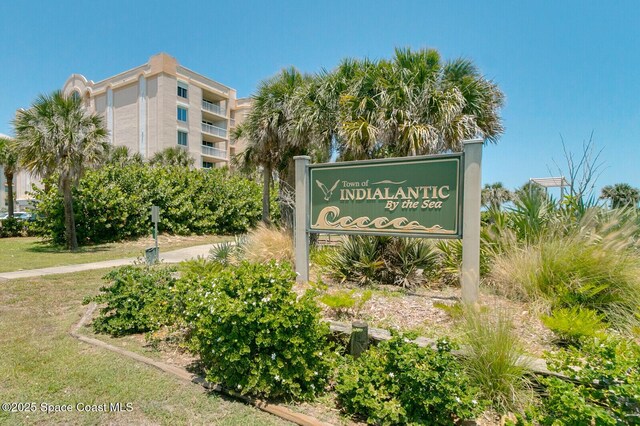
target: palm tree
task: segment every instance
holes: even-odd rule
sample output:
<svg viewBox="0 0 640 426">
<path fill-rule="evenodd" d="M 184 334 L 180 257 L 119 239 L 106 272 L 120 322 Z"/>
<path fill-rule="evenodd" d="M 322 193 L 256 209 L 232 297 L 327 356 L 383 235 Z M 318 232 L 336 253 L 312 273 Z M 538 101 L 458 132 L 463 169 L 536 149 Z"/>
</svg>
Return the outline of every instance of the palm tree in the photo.
<svg viewBox="0 0 640 426">
<path fill-rule="evenodd" d="M 167 148 L 154 154 L 149 163 L 154 166 L 175 166 L 188 168 L 193 166 L 195 161 L 193 157 L 192 158 L 186 149 L 177 146 Z"/>
<path fill-rule="evenodd" d="M 8 203 L 8 213 L 9 217 L 13 217 L 14 213 L 14 203 L 13 182 L 14 176 L 17 171 L 17 155 L 12 145 L 14 143 L 10 138 L 0 137 L 0 166 L 2 166 L 8 189 L 7 193 Z"/>
<path fill-rule="evenodd" d="M 130 154 L 129 148 L 125 146 L 109 146 L 109 149 L 107 155 L 106 163 L 117 166 L 122 167 L 133 164 L 142 164 L 143 160 L 142 156 L 138 153 Z"/>
<path fill-rule="evenodd" d="M 63 195 L 66 247 L 71 250 L 76 250 L 78 246 L 75 225 L 72 191 L 87 168 L 102 162 L 108 149 L 107 134 L 102 118 L 98 115 L 85 111 L 80 98 L 64 95 L 60 90 L 48 95 L 40 95 L 29 109 L 18 111 L 14 123 L 16 138 L 15 146 L 20 163 L 28 172 L 45 177 L 51 177 L 54 171 L 58 179 L 58 189 Z"/>
<path fill-rule="evenodd" d="M 502 204 L 508 201 L 512 201 L 514 197 L 511 191 L 504 187 L 501 182 L 497 182 L 492 184 L 485 184 L 481 194 L 482 205 L 488 208 L 496 210 L 500 210 Z"/>
<path fill-rule="evenodd" d="M 600 198 L 610 200 L 612 208 L 617 208 L 635 206 L 637 205 L 640 198 L 640 190 L 637 189 L 626 183 L 619 183 L 614 185 L 608 185 L 602 188 Z"/>
<path fill-rule="evenodd" d="M 461 140 L 479 135 L 489 141 L 495 141 L 503 131 L 499 112 L 504 100 L 503 94 L 494 83 L 484 78 L 470 61 L 461 59 L 443 63 L 438 52 L 432 49 L 413 51 L 409 49 L 397 49 L 391 61 L 345 60 L 335 72 L 343 82 L 339 95 L 338 134 L 338 146 L 342 159 L 356 159 L 438 153 L 450 150 L 461 151 Z"/>
<path fill-rule="evenodd" d="M 263 176 L 263 206 L 262 221 L 269 224 L 270 210 L 269 206 L 271 181 L 275 171 L 280 180 L 280 189 L 281 201 L 289 199 L 295 181 L 293 156 L 311 153 L 313 122 L 308 113 L 311 109 L 308 99 L 313 94 L 310 89 L 313 79 L 302 74 L 294 68 L 286 68 L 276 75 L 262 82 L 253 98 L 252 108 L 244 122 L 234 130 L 233 137 L 247 140 L 246 148 L 234 162 L 242 168 L 249 169 L 261 168 Z M 280 204 L 284 224 L 292 222 L 292 206 L 287 201 Z"/>
</svg>

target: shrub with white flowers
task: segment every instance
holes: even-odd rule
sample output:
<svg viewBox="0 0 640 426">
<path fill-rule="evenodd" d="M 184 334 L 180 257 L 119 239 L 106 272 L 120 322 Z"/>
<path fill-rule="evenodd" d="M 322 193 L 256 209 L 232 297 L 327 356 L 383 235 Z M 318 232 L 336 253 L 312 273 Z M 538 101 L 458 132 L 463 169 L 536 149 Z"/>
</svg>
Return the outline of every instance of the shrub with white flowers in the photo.
<svg viewBox="0 0 640 426">
<path fill-rule="evenodd" d="M 312 397 L 325 386 L 331 363 L 327 355 L 329 327 L 321 321 L 320 311 L 310 292 L 300 297 L 291 289 L 296 277 L 290 265 L 273 262 L 265 264 L 253 264 L 245 262 L 237 266 L 232 266 L 203 275 L 185 273 L 177 287 L 186 291 L 181 295 L 184 304 L 182 317 L 189 330 L 188 345 L 191 350 L 199 355 L 206 372 L 207 380 L 242 393 L 265 397 L 307 399 Z"/>
<path fill-rule="evenodd" d="M 472 418 L 482 412 L 486 402 L 476 400 L 477 390 L 472 387 L 460 364 L 451 353 L 452 345 L 444 339 L 438 342 L 437 349 L 422 348 L 396 335 L 391 341 L 385 342 L 364 352 L 358 359 L 350 359 L 340 367 L 335 387 L 339 402 L 345 412 L 359 416 L 370 424 L 385 425 L 407 424 L 450 425 L 462 420 Z"/>
</svg>

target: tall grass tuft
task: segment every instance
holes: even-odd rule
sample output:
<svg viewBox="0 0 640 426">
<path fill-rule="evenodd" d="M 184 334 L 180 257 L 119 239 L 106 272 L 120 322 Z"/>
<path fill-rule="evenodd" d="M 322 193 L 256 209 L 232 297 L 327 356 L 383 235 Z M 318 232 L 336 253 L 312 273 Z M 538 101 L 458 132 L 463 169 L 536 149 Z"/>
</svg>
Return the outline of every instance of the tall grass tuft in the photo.
<svg viewBox="0 0 640 426">
<path fill-rule="evenodd" d="M 474 385 L 480 388 L 483 397 L 490 401 L 495 409 L 500 412 L 516 411 L 521 412 L 529 405 L 533 397 L 530 383 L 525 374 L 528 369 L 520 342 L 513 330 L 511 322 L 505 313 L 484 312 L 473 307 L 465 307 L 462 325 L 468 352 L 464 359 L 465 368 Z"/>
<path fill-rule="evenodd" d="M 294 262 L 293 240 L 287 231 L 262 225 L 258 225 L 256 228 L 250 231 L 239 245 L 239 256 L 241 259 L 256 263 L 263 263 L 272 260 Z"/>
<path fill-rule="evenodd" d="M 495 258 L 490 281 L 498 291 L 508 296 L 527 301 L 544 300 L 553 308 L 581 307 L 591 309 L 603 315 L 605 320 L 615 329 L 627 331 L 639 324 L 637 314 L 640 310 L 640 255 L 636 246 L 637 224 L 623 216 L 627 213 L 611 213 L 603 214 L 594 210 L 586 213 L 580 222 L 570 231 L 564 234 L 550 233 L 535 242 L 506 250 Z"/>
</svg>

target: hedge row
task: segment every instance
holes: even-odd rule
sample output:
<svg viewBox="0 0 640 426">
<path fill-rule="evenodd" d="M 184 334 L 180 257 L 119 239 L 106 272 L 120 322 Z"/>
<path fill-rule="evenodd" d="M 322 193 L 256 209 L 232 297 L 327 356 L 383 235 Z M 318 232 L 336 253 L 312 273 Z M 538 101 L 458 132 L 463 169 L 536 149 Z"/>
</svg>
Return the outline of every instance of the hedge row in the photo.
<svg viewBox="0 0 640 426">
<path fill-rule="evenodd" d="M 81 244 L 117 241 L 149 234 L 151 229 L 150 208 L 154 204 L 160 207 L 159 232 L 183 235 L 193 234 L 240 233 L 255 225 L 261 216 L 261 189 L 258 183 L 230 172 L 226 169 L 195 170 L 179 167 L 152 167 L 134 164 L 122 167 L 109 165 L 89 172 L 82 178 L 73 193 L 76 228 L 78 240 Z M 56 243 L 64 243 L 64 214 L 62 197 L 54 184 L 47 190 L 39 189 L 34 192 L 36 221 L 33 228 L 35 233 Z"/>
</svg>

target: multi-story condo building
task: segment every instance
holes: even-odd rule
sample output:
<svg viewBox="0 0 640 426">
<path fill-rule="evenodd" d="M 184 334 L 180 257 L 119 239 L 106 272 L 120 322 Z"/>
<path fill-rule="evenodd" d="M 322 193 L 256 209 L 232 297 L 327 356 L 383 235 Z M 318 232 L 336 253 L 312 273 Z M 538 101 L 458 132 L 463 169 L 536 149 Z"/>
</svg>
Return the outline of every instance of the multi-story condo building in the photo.
<svg viewBox="0 0 640 426">
<path fill-rule="evenodd" d="M 147 63 L 95 83 L 80 74 L 72 74 L 63 85 L 63 92 L 70 96 L 79 96 L 88 110 L 103 115 L 111 144 L 129 147 L 130 153 L 140 153 L 146 160 L 165 148 L 178 146 L 186 149 L 195 160 L 195 166 L 205 168 L 222 167 L 230 164 L 230 159 L 244 148 L 243 140 L 235 142 L 230 138 L 230 131 L 243 120 L 251 105 L 250 98 L 237 99 L 235 90 L 180 65 L 176 59 L 164 53 L 160 53 L 151 57 Z M 15 178 L 15 192 L 19 208 L 28 203 L 28 192 L 37 179 L 21 171 Z M 6 193 L 4 177 L 0 177 L 0 211 L 6 206 Z"/>
<path fill-rule="evenodd" d="M 242 148 L 241 143 L 235 144 L 230 137 L 231 129 L 242 120 L 250 105 L 249 99 L 237 99 L 235 90 L 184 67 L 164 52 L 151 57 L 147 63 L 98 82 L 91 81 L 79 74 L 72 74 L 63 86 L 63 93 L 81 97 L 87 109 L 103 115 L 111 143 L 118 146 L 127 146 L 131 153 L 140 153 L 143 158 L 150 158 L 157 152 L 169 147 L 180 146 L 187 150 L 195 160 L 196 167 L 210 168 L 228 165 L 231 157 Z"/>
</svg>

